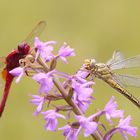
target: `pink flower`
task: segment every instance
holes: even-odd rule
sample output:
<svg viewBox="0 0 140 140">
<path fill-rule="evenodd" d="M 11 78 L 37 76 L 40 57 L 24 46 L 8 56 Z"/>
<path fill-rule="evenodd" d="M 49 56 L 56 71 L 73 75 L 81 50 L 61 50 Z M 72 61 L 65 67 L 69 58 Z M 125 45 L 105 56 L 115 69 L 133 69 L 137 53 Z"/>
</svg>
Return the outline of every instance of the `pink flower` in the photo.
<svg viewBox="0 0 140 140">
<path fill-rule="evenodd" d="M 128 116 L 128 117 L 124 119 L 120 119 L 118 126 L 118 128 L 122 135 L 126 140 L 128 140 L 127 135 L 126 137 L 126 133 L 134 137 L 136 137 L 137 133 L 136 135 L 137 127 L 134 127 L 130 126 L 131 118 L 131 116 Z"/>
<path fill-rule="evenodd" d="M 65 126 L 57 129 L 60 130 L 64 130 L 63 134 L 66 138 L 66 140 L 76 140 L 77 138 L 76 134 L 77 130 L 78 129 L 73 128 L 69 125 L 67 125 Z"/>
<path fill-rule="evenodd" d="M 52 90 L 54 83 L 53 85 L 52 74 L 53 72 L 52 71 L 50 72 L 46 73 L 48 74 L 44 73 L 39 73 L 33 76 L 33 79 L 39 83 L 40 84 L 39 93 L 44 93 L 48 94 L 49 91 Z"/>
<path fill-rule="evenodd" d="M 58 54 L 58 58 L 59 58 L 65 63 L 67 63 L 66 57 L 71 56 L 75 56 L 74 49 L 73 49 L 66 45 L 68 44 L 64 43 L 63 45 L 59 50 Z"/>
<path fill-rule="evenodd" d="M 65 117 L 65 116 L 60 114 L 53 110 L 48 110 L 50 111 L 42 112 L 43 116 L 44 114 L 44 119 L 46 120 L 45 129 L 49 131 L 56 131 L 56 129 L 58 122 L 57 118 L 67 119 Z"/>
<path fill-rule="evenodd" d="M 81 110 L 83 112 L 85 112 L 91 102 L 91 100 L 94 98 L 90 95 L 93 93 L 93 90 L 90 86 L 94 84 L 94 82 L 88 81 L 90 82 L 86 82 L 82 84 L 77 82 L 77 81 L 73 79 L 72 82 L 72 87 L 74 90 L 73 99 L 74 101 L 78 106 Z"/>
<path fill-rule="evenodd" d="M 95 132 L 97 128 L 98 124 L 97 123 L 93 121 L 93 116 L 95 115 L 90 116 L 87 118 L 83 116 L 77 115 L 75 115 L 76 120 L 80 123 L 80 126 L 77 132 L 77 136 L 78 135 L 83 127 L 84 131 L 84 136 L 87 137 L 91 134 Z"/>
<path fill-rule="evenodd" d="M 40 54 L 40 57 L 46 61 L 48 61 L 52 59 L 53 57 L 52 50 L 53 52 L 53 45 L 57 43 L 54 41 L 42 42 L 39 40 L 40 39 L 36 37 L 35 40 L 34 44 L 35 48 L 36 49 L 37 49 L 35 61 L 37 59 Z"/>
<path fill-rule="evenodd" d="M 106 105 L 104 109 L 104 113 L 106 114 L 106 117 L 109 123 L 110 122 L 112 124 L 111 118 L 123 118 L 123 115 L 124 111 L 122 110 L 117 110 L 118 105 L 116 101 L 114 101 L 115 97 L 113 96 L 112 96 L 108 103 Z"/>
<path fill-rule="evenodd" d="M 42 111 L 44 103 L 45 103 L 45 98 L 41 96 L 36 95 L 32 95 L 32 100 L 31 98 L 30 103 L 35 104 L 37 107 L 35 113 L 34 111 L 34 115 L 37 115 Z"/>
<path fill-rule="evenodd" d="M 11 75 L 12 73 L 12 75 L 17 77 L 16 82 L 17 84 L 19 82 L 24 74 L 24 69 L 20 67 L 16 67 L 18 68 L 15 68 L 9 72 Z"/>
<path fill-rule="evenodd" d="M 122 135 L 125 140 L 128 140 L 128 138 L 126 134 L 128 134 L 132 136 L 132 137 L 136 137 L 137 135 L 136 131 L 137 133 L 137 127 L 134 127 L 130 126 L 131 118 L 131 116 L 128 116 L 128 117 L 124 119 L 120 119 L 118 126 L 117 126 L 114 128 L 113 128 L 109 131 L 108 132 L 104 137 L 105 140 L 110 140 L 110 139 L 115 133 L 119 131 Z"/>
</svg>

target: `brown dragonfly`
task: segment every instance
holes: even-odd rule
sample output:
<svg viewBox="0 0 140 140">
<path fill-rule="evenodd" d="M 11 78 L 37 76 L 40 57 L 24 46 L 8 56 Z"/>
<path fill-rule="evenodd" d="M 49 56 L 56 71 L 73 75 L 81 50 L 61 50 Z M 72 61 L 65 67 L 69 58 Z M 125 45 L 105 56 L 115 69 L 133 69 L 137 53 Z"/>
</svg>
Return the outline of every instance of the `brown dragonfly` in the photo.
<svg viewBox="0 0 140 140">
<path fill-rule="evenodd" d="M 120 51 L 114 51 L 112 58 L 106 63 L 96 63 L 96 60 L 94 59 L 86 59 L 84 65 L 83 64 L 84 69 L 88 71 L 89 73 L 89 75 L 87 77 L 91 76 L 92 78 L 96 77 L 102 80 L 108 84 L 109 85 L 127 98 L 134 104 L 139 108 L 140 108 L 140 101 L 129 92 L 126 90 L 125 86 L 129 86 L 140 87 L 140 77 L 131 75 L 120 74 L 114 73 L 114 70 L 124 69 L 131 68 L 135 68 L 140 67 L 140 55 L 135 56 L 130 58 L 125 59 L 123 55 Z"/>
</svg>

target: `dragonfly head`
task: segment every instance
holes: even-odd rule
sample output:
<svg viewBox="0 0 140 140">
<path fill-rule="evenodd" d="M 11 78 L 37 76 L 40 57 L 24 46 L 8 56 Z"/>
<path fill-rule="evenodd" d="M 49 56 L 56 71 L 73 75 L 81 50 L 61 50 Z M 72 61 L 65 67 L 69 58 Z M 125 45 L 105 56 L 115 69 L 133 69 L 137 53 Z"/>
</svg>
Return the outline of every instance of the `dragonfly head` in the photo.
<svg viewBox="0 0 140 140">
<path fill-rule="evenodd" d="M 96 64 L 96 60 L 94 59 L 86 59 L 84 65 L 85 69 L 90 70 L 94 69 L 94 68 Z"/>
<path fill-rule="evenodd" d="M 24 42 L 18 45 L 18 50 L 20 54 L 27 55 L 29 53 L 30 47 L 27 43 Z"/>
</svg>

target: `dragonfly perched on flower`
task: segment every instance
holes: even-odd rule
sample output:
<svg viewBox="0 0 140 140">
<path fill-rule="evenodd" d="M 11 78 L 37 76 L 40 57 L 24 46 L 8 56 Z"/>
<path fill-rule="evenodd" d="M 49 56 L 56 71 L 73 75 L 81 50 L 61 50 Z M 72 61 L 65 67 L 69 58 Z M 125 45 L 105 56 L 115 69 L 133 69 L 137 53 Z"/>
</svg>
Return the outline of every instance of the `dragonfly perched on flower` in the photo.
<svg viewBox="0 0 140 140">
<path fill-rule="evenodd" d="M 86 58 L 85 63 L 83 66 L 84 70 L 87 70 L 88 74 L 87 77 L 92 76 L 93 78 L 96 77 L 102 80 L 108 84 L 113 88 L 123 95 L 127 98 L 139 108 L 140 108 L 140 101 L 129 92 L 125 89 L 125 86 L 129 86 L 140 87 L 140 77 L 135 76 L 131 75 L 120 74 L 114 73 L 114 69 L 115 70 L 140 67 L 140 55 L 135 56 L 130 58 L 125 59 L 120 51 L 114 51 L 112 58 L 106 63 L 96 63 L 96 60 L 94 59 L 87 59 Z"/>
<path fill-rule="evenodd" d="M 11 52 L 5 57 L 1 57 L 0 59 L 1 63 L 4 62 L 5 64 L 5 66 L 2 72 L 2 76 L 5 81 L 5 85 L 2 99 L 0 105 L 0 116 L 1 116 L 4 110 L 4 109 L 7 99 L 9 92 L 14 76 L 9 73 L 9 71 L 10 71 L 15 68 L 18 67 L 19 67 L 20 63 L 19 65 L 19 60 L 26 57 L 30 52 L 30 46 L 33 42 L 35 37 L 40 35 L 40 34 L 44 29 L 46 25 L 45 21 L 40 21 L 34 28 L 27 37 L 22 43 L 18 45 L 18 47 Z"/>
</svg>

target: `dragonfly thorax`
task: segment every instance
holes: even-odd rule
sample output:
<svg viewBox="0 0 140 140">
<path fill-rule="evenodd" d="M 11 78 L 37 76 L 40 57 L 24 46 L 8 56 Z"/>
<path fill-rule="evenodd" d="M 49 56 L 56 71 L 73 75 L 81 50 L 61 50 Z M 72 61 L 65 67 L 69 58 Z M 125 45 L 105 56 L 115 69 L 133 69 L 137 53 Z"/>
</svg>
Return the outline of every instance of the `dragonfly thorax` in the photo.
<svg viewBox="0 0 140 140">
<path fill-rule="evenodd" d="M 94 76 L 102 79 L 106 79 L 111 78 L 112 74 L 112 73 L 109 67 L 107 67 L 109 66 L 103 63 L 97 63 L 95 66 L 95 70 L 92 72 L 96 75 Z"/>
<path fill-rule="evenodd" d="M 94 76 L 92 77 L 97 77 L 101 79 L 108 78 L 110 78 L 112 74 L 110 68 L 108 67 L 109 66 L 103 63 L 96 63 L 96 60 L 94 59 L 88 59 L 86 60 L 85 61 L 84 68 L 89 71 L 90 75 Z"/>
</svg>

